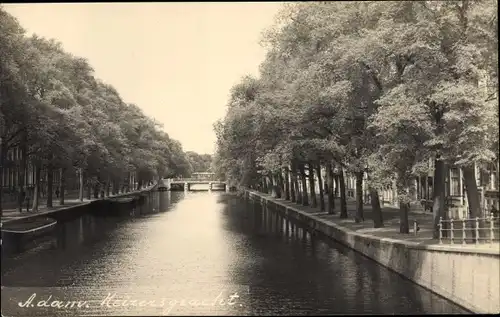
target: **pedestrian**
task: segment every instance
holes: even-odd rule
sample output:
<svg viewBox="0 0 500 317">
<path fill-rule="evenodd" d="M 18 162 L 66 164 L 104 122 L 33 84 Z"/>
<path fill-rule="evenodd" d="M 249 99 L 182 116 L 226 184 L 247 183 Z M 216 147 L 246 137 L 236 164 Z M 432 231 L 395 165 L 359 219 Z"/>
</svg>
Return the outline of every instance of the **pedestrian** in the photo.
<svg viewBox="0 0 500 317">
<path fill-rule="evenodd" d="M 55 192 L 57 198 L 59 198 L 59 196 L 60 192 L 58 188 L 57 188 Z"/>
</svg>

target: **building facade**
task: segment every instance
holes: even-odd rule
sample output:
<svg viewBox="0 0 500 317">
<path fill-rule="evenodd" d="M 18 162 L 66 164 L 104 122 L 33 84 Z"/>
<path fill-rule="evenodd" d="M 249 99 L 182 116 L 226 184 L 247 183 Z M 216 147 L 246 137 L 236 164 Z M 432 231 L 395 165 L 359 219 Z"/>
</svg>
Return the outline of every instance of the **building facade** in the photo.
<svg viewBox="0 0 500 317">
<path fill-rule="evenodd" d="M 475 172 L 476 182 L 480 196 L 481 208 L 481 213 L 484 217 L 489 215 L 493 206 L 500 211 L 499 186 L 500 179 L 499 174 L 499 160 L 483 165 L 475 165 Z M 468 217 L 469 211 L 465 182 L 462 169 L 458 167 L 448 167 L 446 172 L 445 181 L 445 190 L 447 205 L 448 217 L 461 218 Z M 413 196 L 412 208 L 424 209 L 430 212 L 433 200 L 434 178 L 434 160 L 429 160 L 429 164 L 428 173 L 413 178 L 413 188 L 412 192 Z M 379 192 L 381 204 L 398 207 L 398 198 L 395 181 Z M 346 188 L 346 197 L 349 199 L 356 199 L 356 179 L 354 174 L 344 172 Z M 370 203 L 370 196 L 366 183 L 368 174 L 365 172 L 362 191 L 365 205 Z M 322 181 L 327 182 L 326 169 L 322 167 Z M 334 181 L 334 191 L 339 192 L 338 183 Z M 320 187 L 316 185 L 317 193 Z M 317 184 L 317 177 L 315 176 L 316 183 Z"/>
</svg>

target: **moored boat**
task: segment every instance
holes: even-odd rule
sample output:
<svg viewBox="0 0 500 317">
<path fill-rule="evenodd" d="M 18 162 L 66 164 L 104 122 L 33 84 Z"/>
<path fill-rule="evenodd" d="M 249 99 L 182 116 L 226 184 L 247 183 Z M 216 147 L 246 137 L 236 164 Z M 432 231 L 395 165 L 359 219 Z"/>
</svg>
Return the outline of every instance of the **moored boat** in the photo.
<svg viewBox="0 0 500 317">
<path fill-rule="evenodd" d="M 24 219 L 14 220 L 10 222 L 2 224 L 2 236 L 5 234 L 27 237 L 42 235 L 53 230 L 58 222 L 54 219 L 50 218 L 30 218 Z"/>
<path fill-rule="evenodd" d="M 57 221 L 54 219 L 46 217 L 38 217 L 34 218 L 29 218 L 14 220 L 6 223 L 2 223 L 1 235 L 3 244 L 12 246 L 19 250 L 25 244 L 41 237 L 50 235 L 56 229 Z"/>
<path fill-rule="evenodd" d="M 122 198 L 112 198 L 108 199 L 109 201 L 113 203 L 126 204 L 132 203 L 132 202 L 137 199 L 133 197 L 126 197 Z"/>
<path fill-rule="evenodd" d="M 94 210 L 94 213 L 99 216 L 129 216 L 136 206 L 139 199 L 138 197 L 112 197 L 114 198 L 109 198 L 99 201 L 96 205 L 96 210 Z"/>
</svg>

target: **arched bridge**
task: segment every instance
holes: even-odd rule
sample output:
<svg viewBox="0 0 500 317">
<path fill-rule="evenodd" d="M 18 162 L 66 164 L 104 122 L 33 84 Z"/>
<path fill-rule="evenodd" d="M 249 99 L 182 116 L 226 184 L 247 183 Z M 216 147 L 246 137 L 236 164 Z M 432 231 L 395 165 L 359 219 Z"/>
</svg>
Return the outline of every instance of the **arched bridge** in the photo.
<svg viewBox="0 0 500 317">
<path fill-rule="evenodd" d="M 160 180 L 159 184 L 158 189 L 161 190 L 182 191 L 180 190 L 189 191 L 228 191 L 229 189 L 227 184 L 225 181 L 205 179 L 207 180 L 196 178 L 180 178 L 174 179 L 164 179 Z"/>
</svg>

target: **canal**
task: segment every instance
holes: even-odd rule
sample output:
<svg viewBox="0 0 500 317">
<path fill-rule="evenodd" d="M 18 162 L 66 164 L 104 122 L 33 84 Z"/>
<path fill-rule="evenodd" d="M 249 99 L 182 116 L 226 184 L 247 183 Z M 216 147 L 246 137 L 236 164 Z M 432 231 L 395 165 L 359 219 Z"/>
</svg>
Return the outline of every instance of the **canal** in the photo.
<svg viewBox="0 0 500 317">
<path fill-rule="evenodd" d="M 2 258 L 2 312 L 4 316 L 108 316 L 183 315 L 280 315 L 469 313 L 452 303 L 410 282 L 370 260 L 326 238 L 312 236 L 295 223 L 288 223 L 273 212 L 231 194 L 211 192 L 153 192 L 144 205 L 137 208 L 131 216 L 123 218 L 112 218 L 86 215 L 61 224 L 52 237 L 28 251 Z"/>
</svg>

